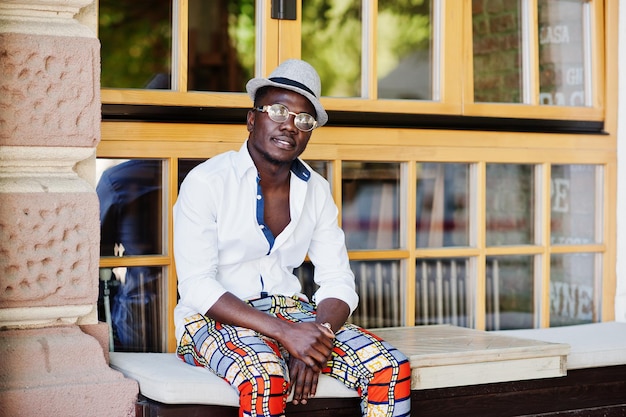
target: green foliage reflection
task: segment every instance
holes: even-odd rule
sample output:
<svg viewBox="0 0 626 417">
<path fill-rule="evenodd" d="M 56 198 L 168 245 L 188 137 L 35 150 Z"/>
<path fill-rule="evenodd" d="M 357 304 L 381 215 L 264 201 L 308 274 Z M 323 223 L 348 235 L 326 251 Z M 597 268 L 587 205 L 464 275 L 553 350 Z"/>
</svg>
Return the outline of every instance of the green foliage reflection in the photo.
<svg viewBox="0 0 626 417">
<path fill-rule="evenodd" d="M 112 88 L 144 88 L 156 74 L 171 74 L 172 38 L 172 0 L 138 0 L 131 2 L 120 2 L 112 0 L 101 0 L 99 14 L 99 36 L 102 46 L 102 86 Z M 302 0 L 302 57 L 316 67 L 322 79 L 323 89 L 322 94 L 326 96 L 357 97 L 361 96 L 362 80 L 362 41 L 363 21 L 361 0 Z M 399 66 L 403 59 L 417 51 L 424 51 L 425 59 L 429 59 L 431 32 L 431 0 L 379 0 L 377 20 L 377 55 L 378 77 L 382 78 Z M 255 44 L 254 0 L 215 0 L 215 8 L 225 10 L 228 16 L 226 27 L 222 28 L 236 53 L 239 71 L 237 78 L 247 79 L 252 76 L 256 57 Z M 225 26 L 217 20 L 206 23 Z M 230 91 L 224 85 L 219 91 Z"/>
<path fill-rule="evenodd" d="M 302 58 L 314 65 L 320 74 L 323 89 L 322 94 L 326 96 L 349 97 L 361 96 L 362 41 L 363 21 L 361 0 L 302 0 Z M 376 47 L 378 71 L 378 77 L 382 78 L 399 65 L 403 58 L 418 51 L 429 52 L 431 35 L 431 0 L 380 0 L 378 6 Z"/>
<path fill-rule="evenodd" d="M 101 59 L 102 63 L 101 86 L 106 87 L 143 88 L 155 74 L 170 72 L 172 31 L 171 24 L 171 4 L 169 0 L 137 0 L 130 2 L 121 2 L 114 0 L 99 0 L 99 36 L 101 43 Z"/>
<path fill-rule="evenodd" d="M 131 2 L 121 2 L 113 0 L 101 0 L 99 6 L 99 36 L 101 43 L 101 54 L 102 66 L 101 85 L 106 88 L 145 88 L 156 75 L 162 74 L 167 81 L 171 72 L 172 47 L 173 41 L 172 14 L 172 0 L 138 0 Z M 206 11 L 200 16 L 193 16 L 212 29 L 208 32 L 220 34 L 218 43 L 212 43 L 210 38 L 194 39 L 203 43 L 203 49 L 223 53 L 227 50 L 233 52 L 233 62 L 223 57 L 219 61 L 219 81 L 215 77 L 210 80 L 218 83 L 218 91 L 244 91 L 243 84 L 239 79 L 249 79 L 253 74 L 255 59 L 255 0 L 213 0 L 209 3 L 204 0 L 198 0 L 204 2 L 200 10 Z M 169 83 L 157 85 L 150 84 L 150 88 L 169 88 Z M 190 14 L 194 12 L 190 1 Z M 235 66 L 236 74 L 232 73 Z M 232 85 L 238 86 L 234 90 Z"/>
</svg>

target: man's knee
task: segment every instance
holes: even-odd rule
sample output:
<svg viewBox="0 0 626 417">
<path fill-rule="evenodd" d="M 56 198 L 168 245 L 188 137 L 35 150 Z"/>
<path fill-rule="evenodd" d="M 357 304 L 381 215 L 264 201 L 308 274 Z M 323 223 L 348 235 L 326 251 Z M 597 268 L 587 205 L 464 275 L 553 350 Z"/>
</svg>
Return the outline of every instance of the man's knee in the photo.
<svg viewBox="0 0 626 417">
<path fill-rule="evenodd" d="M 239 386 L 240 398 L 240 406 L 244 415 L 252 415 L 251 410 L 256 410 L 256 415 L 266 417 L 283 415 L 286 406 L 287 394 L 287 382 L 283 376 L 276 375 L 268 376 L 259 375 L 249 380 L 247 380 Z"/>
</svg>

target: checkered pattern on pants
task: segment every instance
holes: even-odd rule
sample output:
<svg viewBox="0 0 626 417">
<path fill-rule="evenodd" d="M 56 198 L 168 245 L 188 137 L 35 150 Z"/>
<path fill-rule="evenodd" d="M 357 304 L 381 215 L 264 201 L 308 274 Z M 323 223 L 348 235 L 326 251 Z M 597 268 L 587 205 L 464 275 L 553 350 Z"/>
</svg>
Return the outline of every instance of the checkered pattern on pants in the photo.
<svg viewBox="0 0 626 417">
<path fill-rule="evenodd" d="M 287 367 L 288 353 L 274 340 L 249 329 L 222 324 L 200 314 L 186 318 L 186 329 L 177 349 L 179 357 L 190 364 L 207 368 L 230 383 L 240 394 L 240 416 L 258 416 L 271 417 L 284 415 L 289 385 L 289 373 Z M 336 334 L 331 358 L 322 372 L 339 380 L 360 393 L 362 415 L 368 417 L 397 417 L 410 415 L 410 366 L 406 357 L 396 349 L 370 332 L 351 324 L 345 324 Z M 285 320 L 298 322 L 315 320 L 315 306 L 293 297 L 271 296 L 247 302 L 254 308 Z"/>
</svg>

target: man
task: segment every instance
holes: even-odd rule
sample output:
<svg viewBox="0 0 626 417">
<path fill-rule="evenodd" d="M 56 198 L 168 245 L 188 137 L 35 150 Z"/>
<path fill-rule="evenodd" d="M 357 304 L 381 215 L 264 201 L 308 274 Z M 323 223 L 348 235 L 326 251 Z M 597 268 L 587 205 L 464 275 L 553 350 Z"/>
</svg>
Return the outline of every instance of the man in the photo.
<svg viewBox="0 0 626 417">
<path fill-rule="evenodd" d="M 175 310 L 178 355 L 188 363 L 206 367 L 229 382 L 240 394 L 240 416 L 283 416 L 289 392 L 293 392 L 293 404 L 305 404 L 315 393 L 320 372 L 327 373 L 360 392 L 363 416 L 408 416 L 410 407 L 410 367 L 404 355 L 372 334 L 345 322 L 358 304 L 353 275 L 349 266 L 344 235 L 337 223 L 337 208 L 333 201 L 327 181 L 298 158 L 305 149 L 314 129 L 325 124 L 329 118 L 319 100 L 321 89 L 319 77 L 314 68 L 304 61 L 288 60 L 275 69 L 269 78 L 254 78 L 245 86 L 255 105 L 247 114 L 248 138 L 238 152 L 229 152 L 213 157 L 192 170 L 183 182 L 174 210 L 174 245 L 180 300 Z M 315 267 L 314 279 L 319 288 L 310 302 L 302 292 L 300 282 L 292 273 L 304 260 L 307 254 Z"/>
</svg>

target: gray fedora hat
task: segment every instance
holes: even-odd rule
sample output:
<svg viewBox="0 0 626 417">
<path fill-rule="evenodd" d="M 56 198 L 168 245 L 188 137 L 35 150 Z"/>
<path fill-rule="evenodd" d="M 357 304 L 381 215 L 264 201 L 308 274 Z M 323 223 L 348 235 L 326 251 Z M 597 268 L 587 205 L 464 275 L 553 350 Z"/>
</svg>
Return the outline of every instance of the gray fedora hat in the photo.
<svg viewBox="0 0 626 417">
<path fill-rule="evenodd" d="M 317 72 L 311 65 L 304 61 L 295 59 L 291 59 L 283 62 L 266 78 L 259 77 L 249 80 L 246 86 L 246 90 L 253 101 L 255 100 L 255 96 L 258 89 L 265 86 L 271 86 L 290 90 L 298 93 L 304 96 L 312 103 L 316 110 L 316 119 L 320 127 L 328 122 L 328 116 L 319 100 L 321 92 L 321 84 L 319 76 Z"/>
</svg>

